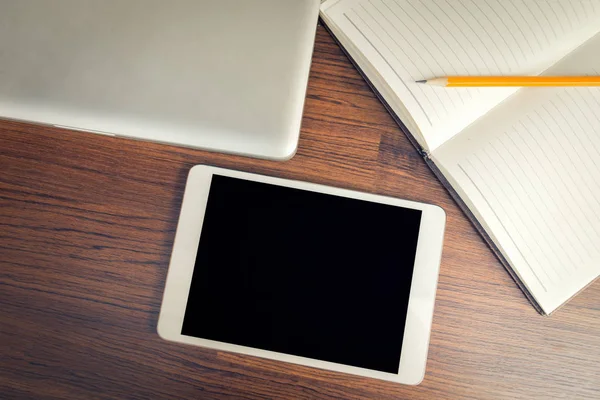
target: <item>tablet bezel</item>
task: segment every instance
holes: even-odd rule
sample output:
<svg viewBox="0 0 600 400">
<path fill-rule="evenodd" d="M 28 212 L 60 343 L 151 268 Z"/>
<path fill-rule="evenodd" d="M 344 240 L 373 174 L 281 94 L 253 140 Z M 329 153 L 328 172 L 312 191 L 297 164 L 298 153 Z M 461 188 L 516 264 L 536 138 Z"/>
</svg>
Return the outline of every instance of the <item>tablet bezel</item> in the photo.
<svg viewBox="0 0 600 400">
<path fill-rule="evenodd" d="M 424 377 L 442 249 L 446 216 L 444 211 L 437 206 L 303 182 L 265 176 L 201 165 L 197 165 L 190 170 L 184 195 L 163 297 L 158 324 L 158 334 L 166 340 L 271 359 L 406 384 L 419 384 Z M 197 253 L 211 181 L 213 174 L 288 187 L 414 209 L 422 212 L 417 248 L 398 373 L 394 374 L 325 361 L 182 335 L 181 331 Z"/>
</svg>

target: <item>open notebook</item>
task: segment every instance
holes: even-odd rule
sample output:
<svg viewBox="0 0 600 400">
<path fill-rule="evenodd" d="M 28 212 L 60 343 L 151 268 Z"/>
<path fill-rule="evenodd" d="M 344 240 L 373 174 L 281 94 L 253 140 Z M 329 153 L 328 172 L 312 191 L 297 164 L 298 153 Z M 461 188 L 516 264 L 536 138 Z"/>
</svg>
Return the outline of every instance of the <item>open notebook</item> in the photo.
<svg viewBox="0 0 600 400">
<path fill-rule="evenodd" d="M 321 7 L 322 18 L 424 156 L 426 160 L 474 222 L 537 309 L 548 315 L 600 275 L 600 88 L 445 88 L 416 84 L 416 80 L 452 75 L 600 75 L 600 0 L 326 0 Z"/>
</svg>

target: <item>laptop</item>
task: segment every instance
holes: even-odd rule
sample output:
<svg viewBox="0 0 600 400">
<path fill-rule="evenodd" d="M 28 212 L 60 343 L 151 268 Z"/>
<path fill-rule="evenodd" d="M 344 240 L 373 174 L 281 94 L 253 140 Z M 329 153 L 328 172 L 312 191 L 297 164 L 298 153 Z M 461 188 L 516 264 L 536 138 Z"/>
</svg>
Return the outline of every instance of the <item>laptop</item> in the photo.
<svg viewBox="0 0 600 400">
<path fill-rule="evenodd" d="M 271 159 L 287 159 L 293 156 L 297 146 L 318 16 L 320 0 L 176 0 L 172 1 L 154 0 L 0 0 L 0 118 L 28 121 L 72 129 Z"/>
</svg>

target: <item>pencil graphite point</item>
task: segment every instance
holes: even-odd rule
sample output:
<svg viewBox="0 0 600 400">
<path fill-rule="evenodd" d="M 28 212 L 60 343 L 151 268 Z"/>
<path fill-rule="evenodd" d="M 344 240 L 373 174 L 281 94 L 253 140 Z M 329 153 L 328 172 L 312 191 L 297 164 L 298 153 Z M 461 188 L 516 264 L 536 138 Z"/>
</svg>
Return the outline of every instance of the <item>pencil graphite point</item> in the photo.
<svg viewBox="0 0 600 400">
<path fill-rule="evenodd" d="M 418 81 L 414 81 L 417 83 L 427 83 L 427 80 L 416 80 Z"/>
<path fill-rule="evenodd" d="M 425 80 L 420 80 L 415 82 L 417 82 L 423 84 L 437 86 L 447 86 L 448 80 L 448 78 L 444 77 L 442 78 L 433 78 Z"/>
</svg>

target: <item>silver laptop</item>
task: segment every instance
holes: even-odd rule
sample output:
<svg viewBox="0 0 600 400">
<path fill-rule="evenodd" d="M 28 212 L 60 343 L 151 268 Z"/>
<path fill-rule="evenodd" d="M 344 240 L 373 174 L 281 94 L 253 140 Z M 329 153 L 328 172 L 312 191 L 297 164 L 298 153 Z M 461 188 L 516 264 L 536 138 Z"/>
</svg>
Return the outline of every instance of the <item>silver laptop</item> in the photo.
<svg viewBox="0 0 600 400">
<path fill-rule="evenodd" d="M 287 159 L 293 155 L 297 145 L 318 16 L 319 0 L 52 0 L 0 0 L 0 117 L 54 125 L 74 129 L 273 159 Z"/>
</svg>

